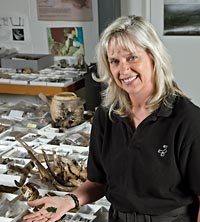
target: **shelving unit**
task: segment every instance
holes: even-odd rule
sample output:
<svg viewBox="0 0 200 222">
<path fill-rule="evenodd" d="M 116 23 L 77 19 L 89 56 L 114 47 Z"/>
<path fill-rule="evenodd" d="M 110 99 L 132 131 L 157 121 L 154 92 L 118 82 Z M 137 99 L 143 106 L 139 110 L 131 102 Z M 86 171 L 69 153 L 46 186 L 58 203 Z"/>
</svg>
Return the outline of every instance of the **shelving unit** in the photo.
<svg viewBox="0 0 200 222">
<path fill-rule="evenodd" d="M 27 95 L 37 95 L 42 92 L 43 93 L 47 96 L 52 96 L 56 94 L 56 93 L 63 92 L 71 91 L 73 92 L 84 87 L 85 85 L 85 79 L 86 78 L 82 77 L 81 78 L 73 82 L 68 86 L 64 87 L 50 86 L 41 86 L 25 85 L 11 84 L 7 84 L 1 83 L 0 86 L 0 93 L 5 94 L 10 94 Z"/>
</svg>

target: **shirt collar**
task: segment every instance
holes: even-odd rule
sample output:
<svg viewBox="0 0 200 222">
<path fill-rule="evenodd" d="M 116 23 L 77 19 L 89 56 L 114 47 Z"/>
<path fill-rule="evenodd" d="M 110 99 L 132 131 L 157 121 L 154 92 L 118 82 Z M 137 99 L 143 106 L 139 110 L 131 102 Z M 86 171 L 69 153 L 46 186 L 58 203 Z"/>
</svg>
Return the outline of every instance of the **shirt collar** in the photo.
<svg viewBox="0 0 200 222">
<path fill-rule="evenodd" d="M 172 113 L 174 105 L 174 103 L 176 99 L 176 95 L 169 95 L 166 99 L 166 103 L 162 102 L 162 103 L 159 109 L 152 113 L 153 114 L 148 117 L 155 121 L 156 119 L 157 121 L 157 117 L 169 117 Z M 130 122 L 129 118 L 127 117 L 121 117 L 117 115 L 112 113 L 113 116 L 111 116 L 115 119 L 119 119 L 118 118 L 124 122 L 126 123 Z"/>
<path fill-rule="evenodd" d="M 166 102 L 164 103 L 163 101 L 159 109 L 158 110 L 156 115 L 159 116 L 165 117 L 169 117 L 172 113 L 174 105 L 175 99 L 176 99 L 176 95 L 171 95 L 166 98 Z"/>
</svg>

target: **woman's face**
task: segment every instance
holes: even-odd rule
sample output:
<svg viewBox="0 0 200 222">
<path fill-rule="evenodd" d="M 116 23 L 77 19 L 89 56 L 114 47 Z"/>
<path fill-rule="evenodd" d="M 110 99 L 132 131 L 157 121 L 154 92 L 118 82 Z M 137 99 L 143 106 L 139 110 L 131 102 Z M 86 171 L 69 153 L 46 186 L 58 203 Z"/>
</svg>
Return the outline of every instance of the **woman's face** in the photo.
<svg viewBox="0 0 200 222">
<path fill-rule="evenodd" d="M 155 83 L 153 71 L 153 62 L 150 56 L 141 46 L 135 45 L 136 49 L 136 53 L 132 53 L 124 49 L 118 47 L 114 48 L 110 45 L 107 51 L 108 59 L 110 70 L 117 85 L 128 93 L 132 97 L 136 97 L 140 98 L 149 97 L 153 92 Z"/>
</svg>

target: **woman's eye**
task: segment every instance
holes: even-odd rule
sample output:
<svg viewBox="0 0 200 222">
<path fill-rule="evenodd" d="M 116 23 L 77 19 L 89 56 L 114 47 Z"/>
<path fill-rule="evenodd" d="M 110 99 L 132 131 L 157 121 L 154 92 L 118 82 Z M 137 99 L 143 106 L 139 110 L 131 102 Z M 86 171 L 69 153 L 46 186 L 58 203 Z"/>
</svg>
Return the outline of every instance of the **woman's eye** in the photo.
<svg viewBox="0 0 200 222">
<path fill-rule="evenodd" d="M 136 56 L 130 56 L 128 59 L 128 61 L 133 61 L 138 57 Z"/>
<path fill-rule="evenodd" d="M 117 60 L 110 60 L 110 64 L 113 64 L 114 65 L 119 63 L 119 61 Z"/>
</svg>

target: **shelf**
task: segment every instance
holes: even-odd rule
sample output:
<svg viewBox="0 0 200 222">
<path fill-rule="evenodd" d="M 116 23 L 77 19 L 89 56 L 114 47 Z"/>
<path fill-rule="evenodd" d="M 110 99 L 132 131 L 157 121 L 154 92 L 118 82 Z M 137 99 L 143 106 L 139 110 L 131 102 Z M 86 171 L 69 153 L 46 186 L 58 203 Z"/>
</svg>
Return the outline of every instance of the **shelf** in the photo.
<svg viewBox="0 0 200 222">
<path fill-rule="evenodd" d="M 43 93 L 47 96 L 52 96 L 60 92 L 64 92 L 71 91 L 73 92 L 85 86 L 85 78 L 83 77 L 73 82 L 68 86 L 64 87 L 50 86 L 41 86 L 25 85 L 9 84 L 5 83 L 7 84 L 1 83 L 0 86 L 0 93 L 5 94 L 11 94 L 30 95 L 37 95 L 42 92 Z"/>
</svg>

